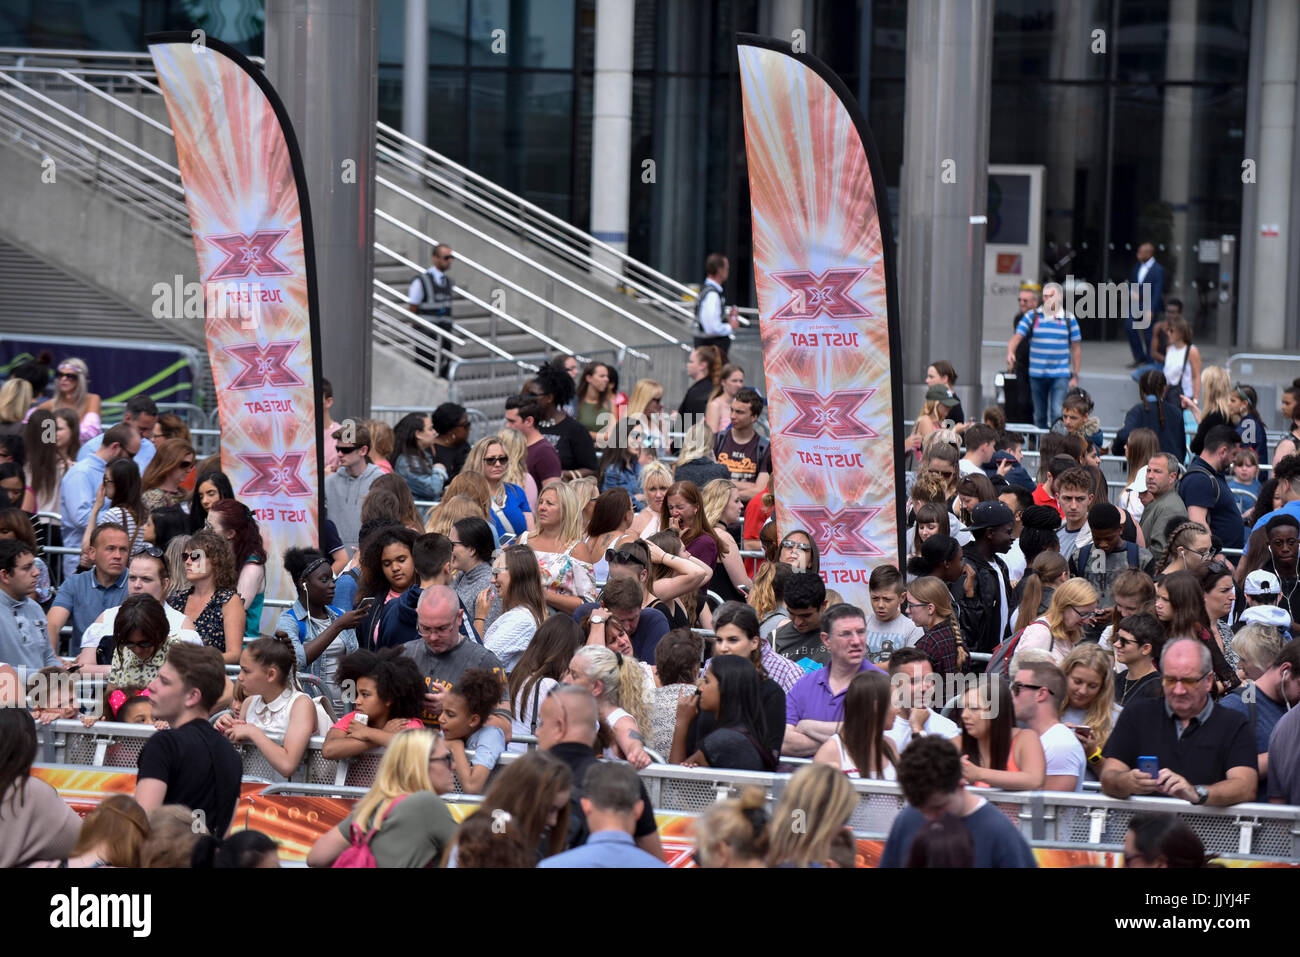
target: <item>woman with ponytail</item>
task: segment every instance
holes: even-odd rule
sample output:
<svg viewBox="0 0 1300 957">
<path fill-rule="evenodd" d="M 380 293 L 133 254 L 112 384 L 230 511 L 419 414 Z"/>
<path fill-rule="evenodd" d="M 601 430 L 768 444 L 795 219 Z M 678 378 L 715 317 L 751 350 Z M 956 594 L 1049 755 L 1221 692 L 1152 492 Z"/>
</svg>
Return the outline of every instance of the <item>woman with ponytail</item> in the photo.
<svg viewBox="0 0 1300 957">
<path fill-rule="evenodd" d="M 962 673 L 969 658 L 967 653 L 948 589 L 944 582 L 937 577 L 927 576 L 917 579 L 908 586 L 904 609 L 914 623 L 925 632 L 915 646 L 928 656 L 937 676 Z"/>
<path fill-rule="evenodd" d="M 1044 551 L 1037 555 L 1021 582 L 1017 617 L 1013 627 L 1013 633 L 1025 627 L 1038 617 L 1045 614 L 1051 603 L 1055 589 L 1069 579 L 1068 563 L 1056 551 Z"/>
<path fill-rule="evenodd" d="M 768 849 L 766 802 L 764 789 L 752 785 L 745 788 L 738 799 L 716 802 L 694 821 L 697 862 L 701 868 L 762 868 Z"/>
<path fill-rule="evenodd" d="M 1059 539 L 1057 533 L 1062 524 L 1061 514 L 1054 507 L 1046 505 L 1033 505 L 1023 510 L 1021 514 L 1022 530 L 1019 541 L 1027 566 L 1031 566 L 1037 556 L 1044 551 L 1059 552 Z"/>
<path fill-rule="evenodd" d="M 297 688 L 294 643 L 284 632 L 277 632 L 274 638 L 260 638 L 246 645 L 241 656 L 238 682 L 245 696 L 237 719 L 226 714 L 214 725 L 234 743 L 249 741 L 258 748 L 278 774 L 288 779 L 301 764 L 310 739 L 318 730 L 316 707 L 310 697 Z"/>
<path fill-rule="evenodd" d="M 564 683 L 582 686 L 591 692 L 596 700 L 599 718 L 613 734 L 614 741 L 606 747 L 605 757 L 626 760 L 639 770 L 649 765 L 652 760 L 643 748 L 644 735 L 651 732 L 652 724 L 643 693 L 644 683 L 641 670 L 635 658 L 623 655 L 599 645 L 585 645 L 577 651 L 562 679 Z"/>
<path fill-rule="evenodd" d="M 1156 434 L 1161 451 L 1177 456 L 1180 462 L 1186 457 L 1186 439 L 1181 408 L 1165 398 L 1168 385 L 1163 369 L 1152 369 L 1142 374 L 1139 380 L 1140 402 L 1128 410 L 1123 426 L 1117 433 L 1111 450 L 1113 455 L 1124 455 L 1126 443 L 1133 432 L 1141 428 L 1150 430 Z"/>
</svg>

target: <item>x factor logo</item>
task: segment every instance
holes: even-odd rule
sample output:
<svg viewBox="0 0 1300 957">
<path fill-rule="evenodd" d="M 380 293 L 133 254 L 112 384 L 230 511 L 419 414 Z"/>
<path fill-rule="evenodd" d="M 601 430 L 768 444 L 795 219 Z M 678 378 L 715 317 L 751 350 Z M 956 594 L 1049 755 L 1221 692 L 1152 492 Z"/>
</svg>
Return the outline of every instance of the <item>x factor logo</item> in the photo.
<svg viewBox="0 0 1300 957">
<path fill-rule="evenodd" d="M 233 391 L 259 388 L 268 385 L 275 387 L 301 386 L 305 384 L 301 378 L 286 366 L 287 360 L 299 343 L 295 341 L 272 341 L 264 348 L 255 343 L 250 343 L 224 347 L 224 351 L 244 365 L 228 388 Z"/>
<path fill-rule="evenodd" d="M 269 495 L 278 493 L 290 496 L 307 496 L 313 492 L 298 473 L 306 454 L 300 450 L 281 456 L 270 453 L 239 454 L 238 458 L 254 471 L 255 475 L 239 488 L 239 495 Z"/>
<path fill-rule="evenodd" d="M 857 412 L 874 393 L 875 389 L 838 391 L 825 398 L 817 391 L 798 389 L 781 389 L 785 396 L 794 405 L 798 417 L 782 430 L 782 434 L 808 439 L 817 439 L 826 434 L 836 439 L 879 437 L 876 432 L 856 417 Z"/>
<path fill-rule="evenodd" d="M 833 512 L 823 506 L 791 507 L 792 512 L 805 524 L 818 544 L 820 551 L 824 555 L 834 550 L 845 556 L 860 556 L 883 557 L 885 553 L 872 542 L 863 537 L 863 527 L 882 511 L 882 507 L 848 508 Z"/>
<path fill-rule="evenodd" d="M 774 320 L 800 319 L 809 320 L 824 315 L 832 319 L 870 318 L 873 314 L 849 295 L 849 291 L 867 271 L 867 267 L 838 267 L 828 269 L 819 275 L 807 270 L 775 272 L 770 275 L 793 293 L 793 297 L 772 316 Z"/>
<path fill-rule="evenodd" d="M 250 236 L 239 233 L 209 237 L 205 240 L 220 249 L 227 257 L 209 277 L 208 281 L 243 278 L 251 274 L 259 276 L 280 276 L 291 275 L 292 270 L 272 255 L 274 249 L 288 233 L 288 230 L 258 230 Z"/>
</svg>

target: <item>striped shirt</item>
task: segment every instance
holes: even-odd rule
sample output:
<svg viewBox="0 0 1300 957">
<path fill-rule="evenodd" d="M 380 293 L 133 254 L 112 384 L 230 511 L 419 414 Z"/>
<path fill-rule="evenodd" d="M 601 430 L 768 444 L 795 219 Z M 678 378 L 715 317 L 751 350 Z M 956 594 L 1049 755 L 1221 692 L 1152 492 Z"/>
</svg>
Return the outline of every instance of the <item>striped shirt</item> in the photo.
<svg viewBox="0 0 1300 957">
<path fill-rule="evenodd" d="M 1081 341 L 1081 333 L 1076 319 L 1072 314 L 1066 313 L 1059 317 L 1049 318 L 1040 309 L 1023 315 L 1015 331 L 1022 336 L 1030 336 L 1031 326 L 1033 330 L 1030 342 L 1029 377 L 1067 378 L 1071 375 L 1069 349 L 1071 343 Z"/>
</svg>

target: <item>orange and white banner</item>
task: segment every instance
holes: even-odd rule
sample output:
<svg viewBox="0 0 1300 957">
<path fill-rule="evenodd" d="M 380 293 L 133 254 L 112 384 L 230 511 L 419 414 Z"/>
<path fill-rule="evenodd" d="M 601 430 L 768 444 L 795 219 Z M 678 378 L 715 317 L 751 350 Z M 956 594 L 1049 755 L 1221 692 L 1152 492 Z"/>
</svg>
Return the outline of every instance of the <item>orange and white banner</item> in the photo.
<svg viewBox="0 0 1300 957">
<path fill-rule="evenodd" d="M 894 285 L 893 244 L 879 163 L 860 111 L 844 84 L 815 57 L 793 53 L 788 43 L 741 35 L 739 53 L 753 228 L 754 267 L 767 384 L 778 526 L 783 533 L 806 528 L 819 545 L 822 577 L 848 601 L 867 607 L 869 570 L 878 563 L 897 564 L 904 555 L 905 506 L 903 464 L 895 437 L 902 431 L 900 341 Z"/>
<path fill-rule="evenodd" d="M 284 107 L 260 69 L 235 50 L 212 38 L 193 40 L 189 33 L 166 33 L 147 37 L 171 120 L 206 302 L 206 339 L 219 406 L 222 466 L 239 500 L 255 511 L 268 553 L 266 594 L 289 595 L 295 589 L 282 579 L 281 557 L 287 547 L 315 545 L 318 539 L 323 464 L 318 439 L 319 328 L 310 219 L 301 155 Z"/>
</svg>

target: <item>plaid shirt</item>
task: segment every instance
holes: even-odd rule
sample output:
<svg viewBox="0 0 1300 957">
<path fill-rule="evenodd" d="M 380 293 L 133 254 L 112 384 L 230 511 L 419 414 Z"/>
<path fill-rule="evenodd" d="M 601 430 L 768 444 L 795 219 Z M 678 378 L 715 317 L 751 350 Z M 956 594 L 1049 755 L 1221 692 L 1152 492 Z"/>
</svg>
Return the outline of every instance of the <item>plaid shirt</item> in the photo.
<svg viewBox="0 0 1300 957">
<path fill-rule="evenodd" d="M 775 651 L 769 642 L 763 640 L 760 644 L 761 650 L 761 663 L 767 675 L 780 686 L 783 692 L 788 693 L 790 689 L 804 674 L 803 669 Z"/>
<path fill-rule="evenodd" d="M 915 647 L 927 654 L 937 675 L 941 676 L 958 673 L 957 650 L 956 636 L 951 627 L 945 624 L 940 624 L 927 631 L 916 643 Z"/>
</svg>

